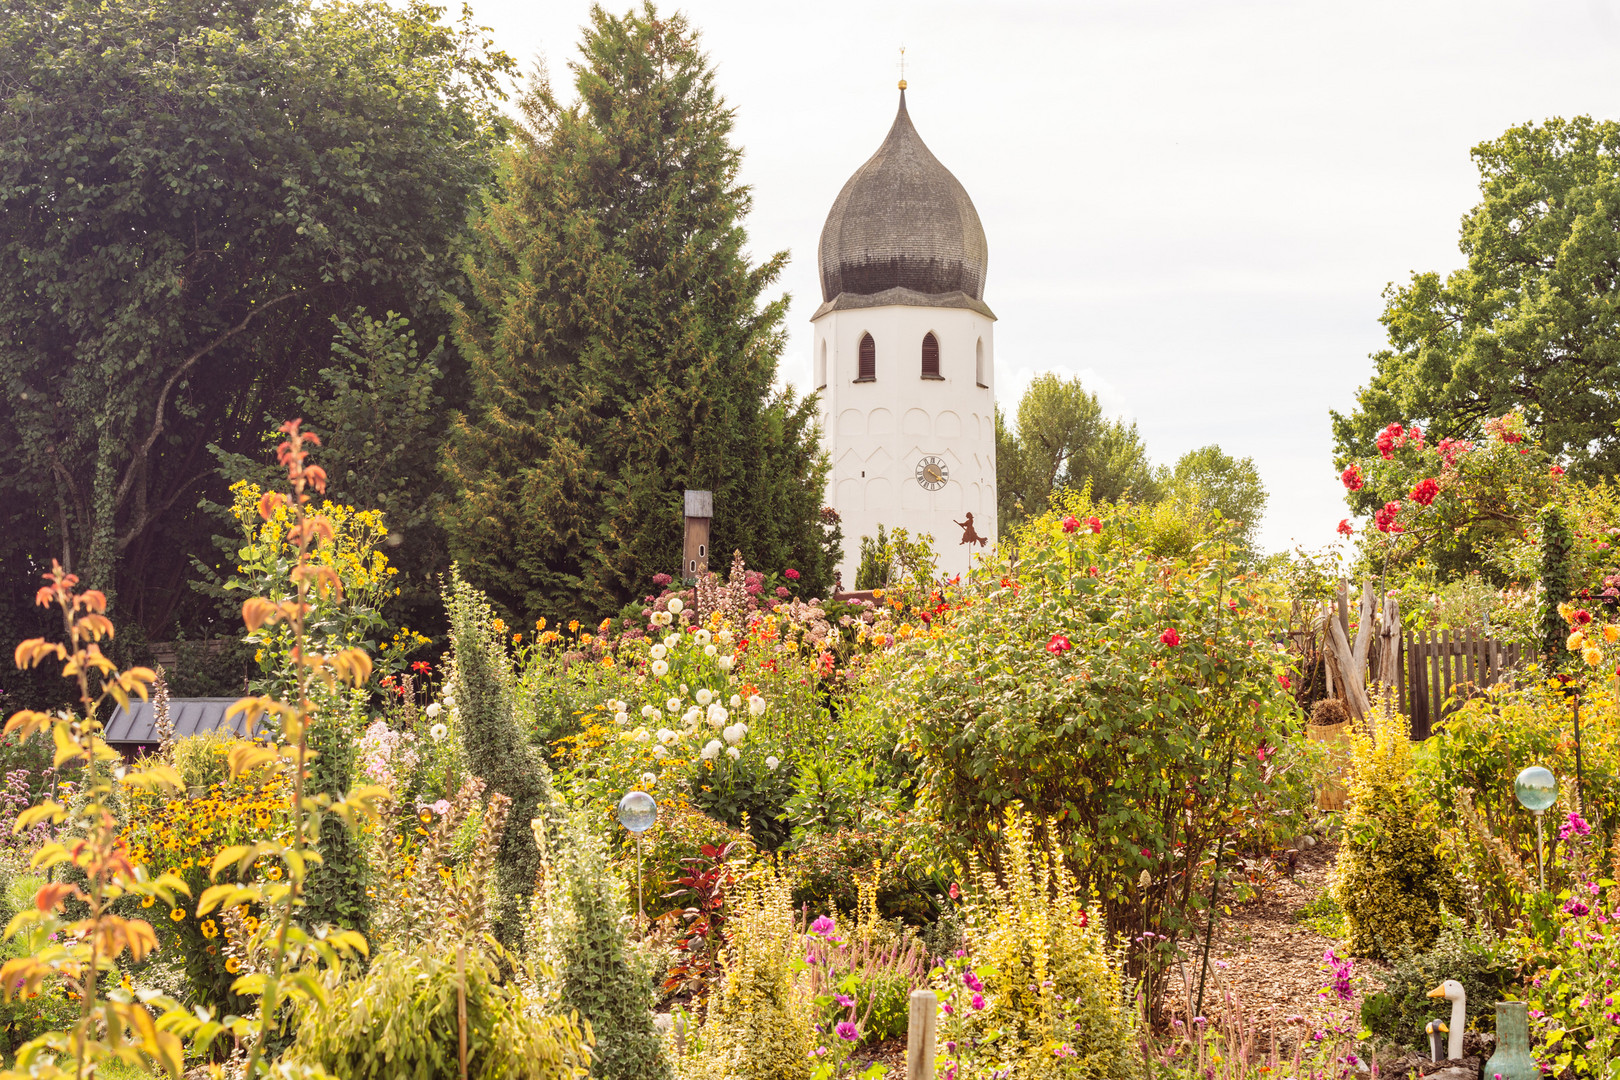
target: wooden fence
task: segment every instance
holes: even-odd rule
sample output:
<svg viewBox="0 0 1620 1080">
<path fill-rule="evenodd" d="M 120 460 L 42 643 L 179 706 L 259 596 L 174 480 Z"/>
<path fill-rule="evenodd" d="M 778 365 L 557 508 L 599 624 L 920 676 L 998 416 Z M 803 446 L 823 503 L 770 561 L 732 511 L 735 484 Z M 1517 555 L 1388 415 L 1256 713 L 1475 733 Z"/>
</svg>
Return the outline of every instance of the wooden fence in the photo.
<svg viewBox="0 0 1620 1080">
<path fill-rule="evenodd" d="M 1482 634 L 1476 629 L 1454 631 L 1448 630 L 1403 635 L 1399 687 L 1399 706 L 1403 714 L 1411 718 L 1413 740 L 1426 739 L 1445 716 L 1456 710 L 1465 700 L 1501 680 L 1521 664 L 1521 647 L 1516 644 L 1504 644 Z"/>
</svg>

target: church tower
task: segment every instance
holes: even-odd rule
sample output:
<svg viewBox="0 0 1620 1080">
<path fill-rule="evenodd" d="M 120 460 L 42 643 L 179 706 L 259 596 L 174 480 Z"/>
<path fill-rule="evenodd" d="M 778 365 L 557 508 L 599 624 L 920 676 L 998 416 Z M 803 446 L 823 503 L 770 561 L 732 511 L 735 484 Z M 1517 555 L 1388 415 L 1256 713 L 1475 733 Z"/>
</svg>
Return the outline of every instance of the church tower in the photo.
<svg viewBox="0 0 1620 1080">
<path fill-rule="evenodd" d="M 822 440 L 832 462 L 827 502 L 840 512 L 845 540 L 841 572 L 845 589 L 855 588 L 861 536 L 875 536 L 879 525 L 932 535 L 942 574 L 967 576 L 971 556 L 987 556 L 997 540 L 994 412 L 993 313 L 983 300 L 988 254 L 983 226 L 965 189 L 925 146 L 908 116 L 903 80 L 897 117 L 878 151 L 847 181 L 833 205 L 820 236 L 819 267 L 824 302 L 813 315 L 813 382 L 821 394 Z"/>
</svg>

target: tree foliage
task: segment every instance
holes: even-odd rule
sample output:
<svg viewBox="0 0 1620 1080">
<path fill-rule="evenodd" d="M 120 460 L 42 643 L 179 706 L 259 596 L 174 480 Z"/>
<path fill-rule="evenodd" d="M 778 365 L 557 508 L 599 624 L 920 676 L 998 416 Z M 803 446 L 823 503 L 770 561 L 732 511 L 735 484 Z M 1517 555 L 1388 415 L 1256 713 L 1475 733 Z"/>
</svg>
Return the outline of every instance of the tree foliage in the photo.
<svg viewBox="0 0 1620 1080">
<path fill-rule="evenodd" d="M 1252 457 L 1234 458 L 1214 444 L 1187 452 L 1178 460 L 1165 485 L 1168 495 L 1193 512 L 1214 512 L 1237 525 L 1236 533 L 1245 548 L 1253 550 L 1257 530 L 1264 513 L 1268 497 Z"/>
<path fill-rule="evenodd" d="M 813 402 L 771 389 L 782 344 L 786 298 L 760 303 L 787 260 L 784 252 L 752 265 L 744 252 L 750 192 L 736 180 L 742 152 L 730 141 L 732 115 L 715 88 L 714 73 L 683 16 L 663 17 L 650 5 L 619 19 L 595 7 L 573 72 L 579 103 L 565 106 L 541 74 L 520 102 L 527 125 L 505 163 L 503 194 L 478 218 L 472 271 L 475 299 L 460 310 L 454 333 L 470 365 L 472 399 L 446 456 L 458 496 L 445 515 L 454 552 L 469 577 L 526 622 L 542 615 L 557 622 L 588 609 L 610 615 L 643 590 L 653 571 L 674 569 L 681 549 L 683 488 L 714 491 L 713 550 L 740 550 L 751 566 L 797 569 L 812 592 L 828 586 L 834 561 L 819 521 L 826 466 L 816 445 Z"/>
<path fill-rule="evenodd" d="M 1065 489 L 1081 491 L 1089 484 L 1092 498 L 1111 503 L 1127 498 L 1149 502 L 1160 495 L 1163 479 L 1154 471 L 1134 424 L 1104 416 L 1098 397 L 1085 389 L 1077 377 L 1066 378 L 1050 372 L 1035 377 L 1019 402 L 1015 424 L 1010 426 L 998 407 L 996 421 L 998 512 L 1004 531 L 1021 519 L 1044 512 L 1052 493 Z"/>
<path fill-rule="evenodd" d="M 503 129 L 494 112 L 495 79 L 511 64 L 472 28 L 439 23 L 437 8 L 362 0 L 252 0 L 224 5 L 187 0 L 9 0 L 0 11 L 0 419 L 16 435 L 0 453 L 0 500 L 28 506 L 21 544 L 34 562 L 53 554 L 111 596 L 120 585 L 126 614 L 155 632 L 183 598 L 187 555 L 206 548 L 206 534 L 188 511 L 205 491 L 221 494 L 206 448 L 256 448 L 266 414 L 279 414 L 287 392 L 326 351 L 331 315 L 366 307 L 410 312 L 430 306 L 457 277 L 453 259 L 469 202 L 491 174 L 492 149 Z"/>
<path fill-rule="evenodd" d="M 1481 201 L 1463 218 L 1460 245 L 1468 263 L 1452 274 L 1416 273 L 1406 285 L 1387 287 L 1382 321 L 1389 333 L 1388 347 L 1374 354 L 1375 375 L 1359 393 L 1355 411 L 1332 415 L 1339 465 L 1370 452 L 1378 430 L 1391 421 L 1420 421 L 1433 437 L 1476 438 L 1488 419 L 1521 408 L 1552 454 L 1569 460 L 1572 475 L 1588 479 L 1620 471 L 1620 261 L 1620 124 L 1579 117 L 1520 125 L 1472 150 L 1480 175 Z"/>
</svg>

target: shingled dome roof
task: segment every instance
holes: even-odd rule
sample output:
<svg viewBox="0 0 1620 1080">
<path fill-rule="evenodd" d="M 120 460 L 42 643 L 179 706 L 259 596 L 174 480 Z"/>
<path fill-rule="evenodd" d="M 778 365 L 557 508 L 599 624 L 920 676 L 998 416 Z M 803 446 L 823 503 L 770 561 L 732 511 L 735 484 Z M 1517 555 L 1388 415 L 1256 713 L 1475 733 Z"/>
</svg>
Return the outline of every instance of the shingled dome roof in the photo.
<svg viewBox="0 0 1620 1080">
<path fill-rule="evenodd" d="M 846 306 L 847 301 L 899 289 L 924 296 L 912 298 L 898 293 L 893 302 L 981 308 L 988 256 L 986 237 L 976 210 L 962 185 L 928 150 L 910 120 L 902 88 L 897 116 L 880 149 L 846 182 L 831 209 L 820 238 L 819 259 L 824 300 L 836 307 Z M 947 294 L 960 294 L 954 304 Z M 858 301 L 847 306 L 869 306 Z"/>
</svg>

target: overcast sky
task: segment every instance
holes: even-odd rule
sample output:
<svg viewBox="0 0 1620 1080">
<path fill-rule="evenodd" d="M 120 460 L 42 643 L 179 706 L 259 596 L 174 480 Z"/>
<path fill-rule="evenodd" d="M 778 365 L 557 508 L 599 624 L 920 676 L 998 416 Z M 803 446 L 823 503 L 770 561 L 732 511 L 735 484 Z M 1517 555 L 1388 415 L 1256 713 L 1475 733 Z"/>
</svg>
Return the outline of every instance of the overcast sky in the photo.
<svg viewBox="0 0 1620 1080">
<path fill-rule="evenodd" d="M 1272 498 L 1262 535 L 1268 549 L 1326 545 L 1345 510 L 1332 466 L 1328 409 L 1349 409 L 1381 342 L 1381 290 L 1415 271 L 1458 267 L 1458 222 L 1479 194 L 1470 148 L 1520 122 L 1584 113 L 1611 119 L 1620 100 L 1620 3 L 1603 0 L 1362 0 L 1347 4 L 1213 0 L 1052 3 L 866 2 L 773 3 L 695 0 L 678 6 L 700 30 L 735 118 L 755 207 L 747 224 L 755 257 L 786 248 L 793 257 L 781 286 L 793 297 L 782 379 L 803 389 L 810 375 L 808 319 L 821 299 L 814 261 L 821 224 L 842 183 L 876 149 L 894 117 L 899 46 L 906 46 L 909 112 L 929 148 L 964 183 L 983 221 L 991 251 L 985 298 L 997 315 L 998 399 L 1011 409 L 1035 372 L 1077 373 L 1110 410 L 1136 421 L 1155 462 L 1167 463 L 1208 442 L 1256 461 Z M 590 6 L 578 0 L 473 0 L 475 14 L 523 64 L 541 55 L 561 85 Z"/>
</svg>

